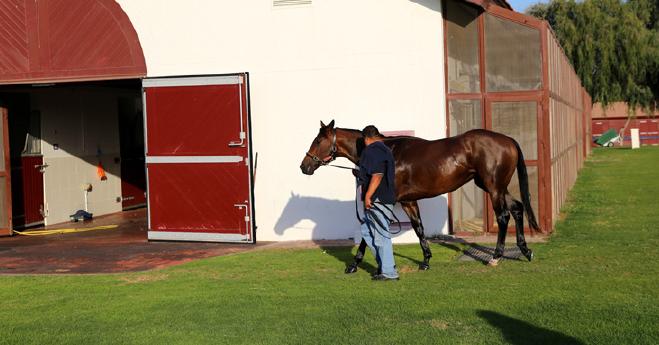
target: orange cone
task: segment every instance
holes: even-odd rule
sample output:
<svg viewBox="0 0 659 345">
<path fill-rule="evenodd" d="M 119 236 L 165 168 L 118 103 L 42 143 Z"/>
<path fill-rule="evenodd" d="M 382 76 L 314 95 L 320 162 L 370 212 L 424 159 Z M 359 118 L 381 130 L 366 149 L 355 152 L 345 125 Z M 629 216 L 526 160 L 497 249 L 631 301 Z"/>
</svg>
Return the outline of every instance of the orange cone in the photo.
<svg viewBox="0 0 659 345">
<path fill-rule="evenodd" d="M 97 175 L 100 180 L 103 181 L 107 180 L 107 177 L 104 169 L 101 162 L 99 161 L 97 168 Z"/>
</svg>

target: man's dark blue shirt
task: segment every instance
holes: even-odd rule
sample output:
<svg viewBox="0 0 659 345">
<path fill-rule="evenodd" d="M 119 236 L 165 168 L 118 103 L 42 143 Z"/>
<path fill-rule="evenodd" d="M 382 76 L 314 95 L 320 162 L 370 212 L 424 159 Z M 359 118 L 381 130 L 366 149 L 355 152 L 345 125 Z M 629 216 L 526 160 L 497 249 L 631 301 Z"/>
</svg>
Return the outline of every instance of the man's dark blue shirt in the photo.
<svg viewBox="0 0 659 345">
<path fill-rule="evenodd" d="M 390 149 L 382 141 L 377 141 L 366 147 L 362 153 L 359 163 L 360 171 L 360 183 L 362 186 L 362 199 L 364 199 L 370 183 L 371 179 L 374 174 L 383 174 L 383 177 L 373 196 L 373 200 L 378 199 L 382 202 L 388 204 L 395 204 L 395 177 L 394 158 Z"/>
</svg>

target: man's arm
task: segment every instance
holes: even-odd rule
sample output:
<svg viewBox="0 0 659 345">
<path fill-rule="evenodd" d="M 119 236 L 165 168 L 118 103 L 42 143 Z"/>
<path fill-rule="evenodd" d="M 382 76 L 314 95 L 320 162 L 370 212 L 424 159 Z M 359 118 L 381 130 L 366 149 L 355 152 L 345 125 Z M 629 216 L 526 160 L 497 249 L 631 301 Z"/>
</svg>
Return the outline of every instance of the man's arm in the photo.
<svg viewBox="0 0 659 345">
<path fill-rule="evenodd" d="M 383 173 L 375 173 L 377 174 L 373 174 L 369 185 L 366 193 L 364 202 L 367 209 L 370 209 L 372 206 L 372 197 L 380 183 L 383 177 Z"/>
</svg>

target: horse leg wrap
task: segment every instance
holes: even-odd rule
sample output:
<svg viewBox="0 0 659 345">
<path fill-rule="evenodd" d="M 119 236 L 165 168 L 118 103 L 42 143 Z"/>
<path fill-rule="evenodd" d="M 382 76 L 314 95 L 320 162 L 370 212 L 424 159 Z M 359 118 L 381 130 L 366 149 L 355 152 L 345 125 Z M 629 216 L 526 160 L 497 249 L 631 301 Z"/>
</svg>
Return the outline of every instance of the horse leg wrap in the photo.
<svg viewBox="0 0 659 345">
<path fill-rule="evenodd" d="M 426 253 L 428 254 L 424 255 L 424 259 L 422 263 L 419 264 L 419 270 L 423 270 L 423 271 L 431 269 L 430 268 L 429 261 L 432 256 L 430 253 Z"/>
<path fill-rule="evenodd" d="M 534 257 L 534 255 L 533 251 L 525 246 L 523 247 L 525 248 L 520 247 L 520 249 L 522 253 L 527 259 L 530 263 Z"/>
<path fill-rule="evenodd" d="M 353 263 L 349 265 L 348 265 L 345 270 L 344 272 L 347 274 L 355 273 L 358 270 L 357 263 Z"/>
<path fill-rule="evenodd" d="M 344 273 L 349 274 L 357 272 L 359 263 L 363 262 L 363 258 L 364 254 L 358 251 L 354 258 L 354 262 L 348 265 L 345 270 Z"/>
<path fill-rule="evenodd" d="M 503 248 L 500 248 L 498 245 L 496 249 L 495 249 L 493 257 L 488 261 L 487 265 L 492 266 L 497 266 L 500 260 L 503 256 Z"/>
</svg>

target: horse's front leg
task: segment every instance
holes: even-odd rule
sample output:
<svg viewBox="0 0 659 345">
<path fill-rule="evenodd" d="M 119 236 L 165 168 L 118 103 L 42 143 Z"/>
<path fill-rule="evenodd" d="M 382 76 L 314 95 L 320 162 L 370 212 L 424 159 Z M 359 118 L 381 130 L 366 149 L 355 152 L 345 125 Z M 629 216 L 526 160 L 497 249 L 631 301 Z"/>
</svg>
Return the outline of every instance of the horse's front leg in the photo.
<svg viewBox="0 0 659 345">
<path fill-rule="evenodd" d="M 359 246 L 356 254 L 354 258 L 354 262 L 346 267 L 345 272 L 347 274 L 353 273 L 357 272 L 358 268 L 358 266 L 363 260 L 365 252 L 365 249 L 367 245 L 365 240 L 363 239 L 362 239 Z"/>
<path fill-rule="evenodd" d="M 411 201 L 409 202 L 400 202 L 403 209 L 408 216 L 414 229 L 416 234 L 419 239 L 420 245 L 422 249 L 424 258 L 422 263 L 419 266 L 419 270 L 427 270 L 430 268 L 429 261 L 432 256 L 428 241 L 426 240 L 424 232 L 424 228 L 421 219 L 417 201 Z"/>
</svg>

